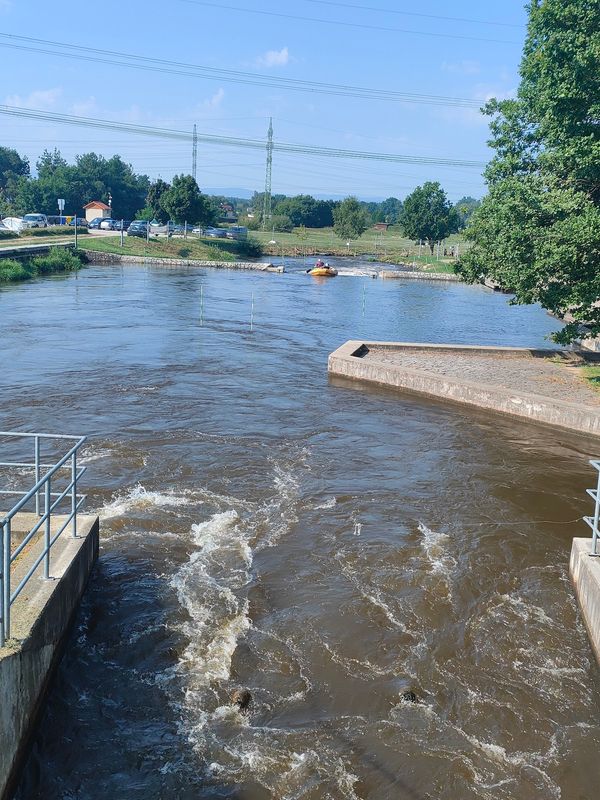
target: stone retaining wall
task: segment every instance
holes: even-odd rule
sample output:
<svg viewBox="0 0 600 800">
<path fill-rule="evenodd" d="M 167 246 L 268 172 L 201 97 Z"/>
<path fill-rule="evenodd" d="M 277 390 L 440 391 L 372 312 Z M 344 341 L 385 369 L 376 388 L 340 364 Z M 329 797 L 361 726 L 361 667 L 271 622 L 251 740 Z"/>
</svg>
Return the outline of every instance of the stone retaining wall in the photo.
<svg viewBox="0 0 600 800">
<path fill-rule="evenodd" d="M 260 262 L 222 261 L 216 261 L 189 259 L 162 258 L 143 256 L 137 256 L 115 253 L 110 253 L 79 248 L 91 262 L 103 264 L 129 263 L 134 264 L 148 264 L 167 267 L 205 267 L 228 269 L 265 271 L 268 265 Z"/>
<path fill-rule="evenodd" d="M 460 282 L 461 278 L 457 275 L 453 273 L 439 273 L 424 271 L 407 271 L 399 270 L 395 271 L 387 270 L 383 270 L 379 273 L 379 277 L 383 279 L 397 279 L 428 280 L 454 282 Z"/>
</svg>

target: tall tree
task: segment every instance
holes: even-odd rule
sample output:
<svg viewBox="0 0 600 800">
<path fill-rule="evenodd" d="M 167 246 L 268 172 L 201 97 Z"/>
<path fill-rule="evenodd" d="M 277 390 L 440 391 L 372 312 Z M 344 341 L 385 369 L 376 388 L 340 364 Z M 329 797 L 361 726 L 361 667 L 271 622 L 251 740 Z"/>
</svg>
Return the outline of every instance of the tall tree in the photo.
<svg viewBox="0 0 600 800">
<path fill-rule="evenodd" d="M 335 233 L 342 239 L 355 239 L 360 237 L 368 228 L 370 222 L 366 211 L 361 205 L 355 197 L 349 196 L 333 209 L 334 229 Z"/>
<path fill-rule="evenodd" d="M 413 239 L 425 240 L 430 246 L 431 253 L 433 253 L 435 244 L 458 230 L 459 226 L 459 217 L 439 183 L 435 182 L 427 182 L 422 186 L 418 187 L 405 199 L 400 220 L 406 237 Z"/>
<path fill-rule="evenodd" d="M 490 192 L 474 214 L 466 233 L 474 243 L 458 267 L 467 279 L 474 281 L 486 275 L 515 291 L 515 303 L 538 302 L 560 316 L 570 315 L 571 321 L 554 338 L 567 344 L 580 335 L 580 322 L 589 323 L 589 335 L 600 335 L 600 101 L 600 4 L 595 0 L 534 0 L 528 5 L 529 23 L 520 71 L 521 83 L 515 100 L 490 102 L 484 109 L 491 118 L 491 146 L 496 152 L 485 173 Z"/>
<path fill-rule="evenodd" d="M 170 188 L 170 184 L 159 178 L 150 184 L 146 199 L 146 208 L 149 214 L 149 219 L 155 219 L 162 222 L 165 217 L 165 212 L 161 205 L 161 199 L 165 193 Z"/>
<path fill-rule="evenodd" d="M 11 183 L 15 181 L 22 176 L 29 177 L 30 168 L 28 159 L 20 156 L 18 152 L 12 148 L 0 147 L 0 191 L 5 192 Z"/>
<path fill-rule="evenodd" d="M 207 225 L 213 222 L 215 218 L 215 210 L 208 197 L 202 194 L 193 176 L 181 174 L 174 177 L 171 187 L 161 195 L 161 206 L 171 220 L 180 223 L 187 222 L 195 224 Z"/>
<path fill-rule="evenodd" d="M 459 219 L 459 223 L 460 229 L 464 229 L 469 221 L 474 211 L 482 202 L 470 196 L 464 196 L 456 203 L 454 207 Z"/>
</svg>

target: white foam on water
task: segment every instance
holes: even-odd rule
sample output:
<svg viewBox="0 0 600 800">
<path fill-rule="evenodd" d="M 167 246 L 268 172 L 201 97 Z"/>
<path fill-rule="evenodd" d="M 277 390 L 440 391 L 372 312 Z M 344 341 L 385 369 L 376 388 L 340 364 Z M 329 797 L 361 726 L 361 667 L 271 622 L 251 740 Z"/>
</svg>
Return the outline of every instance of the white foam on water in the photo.
<svg viewBox="0 0 600 800">
<path fill-rule="evenodd" d="M 127 515 L 136 510 L 149 509 L 153 507 L 162 508 L 188 506 L 195 502 L 188 492 L 178 494 L 171 490 L 162 492 L 148 490 L 140 482 L 124 494 L 116 495 L 111 502 L 95 512 L 104 520 Z"/>
<path fill-rule="evenodd" d="M 327 510 L 335 507 L 337 503 L 336 497 L 332 496 L 322 503 L 315 506 L 315 510 Z"/>
<path fill-rule="evenodd" d="M 419 521 L 418 524 L 418 529 L 422 536 L 421 544 L 427 558 L 432 567 L 433 573 L 440 573 L 449 577 L 452 570 L 456 563 L 455 559 L 447 552 L 447 545 L 451 541 L 450 537 L 446 534 L 434 531 Z"/>
<path fill-rule="evenodd" d="M 114 454 L 110 448 L 99 448 L 97 449 L 85 448 L 82 454 L 78 456 L 77 460 L 80 465 L 84 465 L 90 463 L 109 457 Z"/>
</svg>

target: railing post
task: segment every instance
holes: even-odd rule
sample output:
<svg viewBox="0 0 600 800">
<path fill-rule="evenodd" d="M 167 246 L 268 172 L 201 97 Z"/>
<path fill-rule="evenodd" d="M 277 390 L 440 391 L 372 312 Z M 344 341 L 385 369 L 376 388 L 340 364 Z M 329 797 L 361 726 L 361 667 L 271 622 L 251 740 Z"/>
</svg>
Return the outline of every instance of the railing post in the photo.
<svg viewBox="0 0 600 800">
<path fill-rule="evenodd" d="M 5 643 L 5 633 L 4 628 L 5 624 L 4 607 L 4 575 L 3 558 L 0 558 L 0 648 L 4 647 Z M 0 527 L 0 553 L 4 553 L 4 523 Z"/>
<path fill-rule="evenodd" d="M 76 451 L 72 454 L 71 465 L 71 477 L 72 483 L 71 502 L 72 524 L 72 537 L 77 538 L 77 462 Z"/>
<path fill-rule="evenodd" d="M 40 479 L 40 446 L 39 437 L 35 435 L 34 446 L 35 472 L 35 483 L 37 484 Z M 40 505 L 39 490 L 37 490 L 35 498 L 35 511 L 37 516 L 40 516 Z"/>
<path fill-rule="evenodd" d="M 3 630 L 5 639 L 10 639 L 10 610 L 11 584 L 10 577 L 11 555 L 11 524 L 9 519 L 3 527 L 4 531 L 3 540 L 3 613 Z"/>
<path fill-rule="evenodd" d="M 51 515 L 50 511 L 51 501 L 51 480 L 48 476 L 45 486 L 45 510 L 46 514 L 45 527 L 45 539 L 44 576 L 45 580 L 50 578 L 50 551 L 51 529 Z"/>
</svg>

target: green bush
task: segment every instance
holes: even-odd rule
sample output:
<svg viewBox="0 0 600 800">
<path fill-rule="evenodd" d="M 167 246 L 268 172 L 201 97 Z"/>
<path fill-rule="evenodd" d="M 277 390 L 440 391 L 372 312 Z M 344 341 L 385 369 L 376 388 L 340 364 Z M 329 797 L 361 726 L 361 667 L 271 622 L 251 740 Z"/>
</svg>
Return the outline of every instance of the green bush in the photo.
<svg viewBox="0 0 600 800">
<path fill-rule="evenodd" d="M 85 259 L 84 255 L 59 248 L 55 248 L 46 255 L 37 256 L 33 258 L 25 258 L 21 260 L 7 259 L 0 259 L 0 283 L 23 281 L 38 275 L 47 275 L 55 273 L 74 271 L 80 269 Z"/>
<path fill-rule="evenodd" d="M 66 225 L 62 225 L 60 226 L 54 226 L 46 228 L 38 228 L 26 229 L 22 231 L 22 236 L 35 237 L 74 235 L 74 227 Z M 88 234 L 88 228 L 81 226 L 77 226 L 77 230 L 78 234 Z"/>
<path fill-rule="evenodd" d="M 4 283 L 20 281 L 30 278 L 34 274 L 29 264 L 17 260 L 9 259 L 0 259 L 0 283 Z"/>
<path fill-rule="evenodd" d="M 245 239 L 235 241 L 236 246 L 235 250 L 236 254 L 246 257 L 257 258 L 263 255 L 263 247 L 260 241 L 255 237 L 249 236 Z"/>
<path fill-rule="evenodd" d="M 18 233 L 11 230 L 2 230 L 4 231 L 0 231 L 0 240 L 8 240 L 18 238 Z"/>
</svg>

